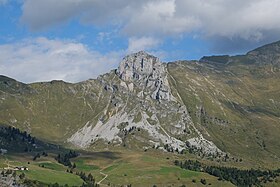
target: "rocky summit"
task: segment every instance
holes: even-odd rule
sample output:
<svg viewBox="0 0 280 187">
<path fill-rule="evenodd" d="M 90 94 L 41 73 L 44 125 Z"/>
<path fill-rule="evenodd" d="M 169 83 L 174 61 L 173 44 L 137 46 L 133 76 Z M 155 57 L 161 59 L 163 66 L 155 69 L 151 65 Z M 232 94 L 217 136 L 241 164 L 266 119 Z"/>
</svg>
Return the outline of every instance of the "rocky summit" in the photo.
<svg viewBox="0 0 280 187">
<path fill-rule="evenodd" d="M 280 102 L 279 98 L 280 89 L 279 85 L 280 77 L 278 43 L 273 43 L 250 52 L 245 55 L 231 56 L 212 56 L 204 57 L 197 61 L 180 61 L 164 63 L 159 59 L 143 51 L 125 56 L 117 69 L 93 79 L 74 84 L 61 81 L 42 82 L 30 84 L 21 83 L 4 76 L 0 77 L 0 123 L 15 126 L 47 141 L 88 150 L 106 150 L 117 148 L 141 150 L 158 149 L 164 151 L 182 153 L 186 151 L 201 157 L 208 157 L 218 160 L 225 156 L 251 161 L 260 165 L 267 165 L 280 162 L 280 144 L 278 140 L 280 132 Z"/>
<path fill-rule="evenodd" d="M 170 87 L 168 81 L 167 73 L 166 69 L 166 65 L 160 62 L 159 58 L 150 55 L 143 51 L 126 56 L 120 64 L 119 69 L 118 67 L 117 73 L 120 79 L 123 80 L 122 84 L 125 85 L 125 82 L 132 82 L 128 86 L 132 92 L 134 85 L 140 88 L 145 89 L 148 91 L 152 91 L 151 97 L 158 100 L 158 101 L 162 100 L 166 100 L 175 99 L 172 96 Z M 143 92 L 137 94 L 143 95 Z"/>
<path fill-rule="evenodd" d="M 126 56 L 122 61 L 116 73 L 117 78 L 105 83 L 104 86 L 112 92 L 110 103 L 114 103 L 114 105 L 110 104 L 102 111 L 104 115 L 96 121 L 89 121 L 80 129 L 67 140 L 77 146 L 86 147 L 99 140 L 111 143 L 117 145 L 125 144 L 129 146 L 130 142 L 136 141 L 140 141 L 143 145 L 142 149 L 152 148 L 161 149 L 175 150 L 179 152 L 187 148 L 186 140 L 189 146 L 193 146 L 202 150 L 208 153 L 220 153 L 221 151 L 211 142 L 205 139 L 201 133 L 195 127 L 188 112 L 176 90 L 172 94 L 172 90 L 168 79 L 172 78 L 168 73 L 167 68 L 167 64 L 161 63 L 159 59 L 142 51 Z M 142 132 L 136 134 L 134 131 Z"/>
<path fill-rule="evenodd" d="M 126 56 L 120 64 L 117 73 L 123 81 L 132 81 L 144 79 L 150 76 L 155 76 L 155 78 L 159 78 L 159 74 L 162 73 L 163 67 L 163 65 L 161 64 L 159 59 L 151 55 L 150 55 L 144 51 L 140 51 L 140 52 Z"/>
</svg>

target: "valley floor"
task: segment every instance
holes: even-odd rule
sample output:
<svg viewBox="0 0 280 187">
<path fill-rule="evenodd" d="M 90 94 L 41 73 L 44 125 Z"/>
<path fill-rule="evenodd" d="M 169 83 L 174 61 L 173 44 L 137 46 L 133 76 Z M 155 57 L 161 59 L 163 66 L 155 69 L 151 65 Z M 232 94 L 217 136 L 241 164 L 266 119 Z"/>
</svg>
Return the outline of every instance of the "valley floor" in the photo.
<svg viewBox="0 0 280 187">
<path fill-rule="evenodd" d="M 7 160 L 10 164 L 10 167 L 15 166 L 26 166 L 30 169 L 27 171 L 17 171 L 17 174 L 24 172 L 27 179 L 36 180 L 44 184 L 52 184 L 57 183 L 60 185 L 78 186 L 82 185 L 83 180 L 74 173 L 83 171 L 87 174 L 91 173 L 94 177 L 96 182 L 101 186 L 119 186 L 131 184 L 133 186 L 180 186 L 184 185 L 189 186 L 206 186 L 201 183 L 201 179 L 205 179 L 208 186 L 211 184 L 213 186 L 233 186 L 230 182 L 224 181 L 220 181 L 215 177 L 203 172 L 196 172 L 182 169 L 174 165 L 174 160 L 179 158 L 181 155 L 178 155 L 156 151 L 138 152 L 126 150 L 111 152 L 101 152 L 83 153 L 78 157 L 70 160 L 77 166 L 72 173 L 67 172 L 68 168 L 60 164 L 53 158 L 56 156 L 51 154 L 46 157 L 41 157 L 33 161 L 31 155 L 22 154 L 10 156 L 0 156 L 0 167 L 2 168 L 7 167 Z"/>
</svg>

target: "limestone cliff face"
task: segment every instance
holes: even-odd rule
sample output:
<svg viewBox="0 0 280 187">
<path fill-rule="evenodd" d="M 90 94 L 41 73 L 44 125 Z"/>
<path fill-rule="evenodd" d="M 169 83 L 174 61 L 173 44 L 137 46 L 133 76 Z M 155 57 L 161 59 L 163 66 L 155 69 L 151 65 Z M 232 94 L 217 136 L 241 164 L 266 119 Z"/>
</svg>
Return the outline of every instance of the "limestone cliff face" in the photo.
<svg viewBox="0 0 280 187">
<path fill-rule="evenodd" d="M 126 56 L 120 64 L 117 73 L 120 78 L 121 79 L 126 82 L 132 82 L 143 89 L 147 90 L 152 91 L 151 96 L 154 99 L 159 100 L 173 100 L 169 84 L 167 78 L 166 64 L 160 62 L 159 58 L 153 56 L 143 51 L 139 51 L 141 52 L 136 53 Z"/>
<path fill-rule="evenodd" d="M 162 70 L 162 65 L 159 60 L 159 59 L 151 55 L 150 55 L 143 51 L 139 51 L 141 52 L 136 53 L 126 56 L 120 64 L 118 69 L 117 72 L 122 80 L 127 81 L 131 81 L 144 79 L 150 76 L 152 76 L 158 73 Z"/>
</svg>

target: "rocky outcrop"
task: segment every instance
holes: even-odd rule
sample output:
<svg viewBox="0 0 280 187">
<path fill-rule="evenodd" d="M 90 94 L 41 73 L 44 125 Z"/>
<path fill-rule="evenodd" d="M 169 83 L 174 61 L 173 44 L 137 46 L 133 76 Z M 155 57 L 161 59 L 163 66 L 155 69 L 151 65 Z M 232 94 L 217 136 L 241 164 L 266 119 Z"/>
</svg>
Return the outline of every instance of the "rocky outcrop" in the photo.
<svg viewBox="0 0 280 187">
<path fill-rule="evenodd" d="M 202 134 L 196 129 L 190 116 L 186 106 L 182 102 L 175 88 L 173 91 L 178 97 L 176 98 L 172 95 L 169 80 L 171 78 L 167 71 L 167 67 L 165 63 L 161 63 L 159 59 L 142 51 L 126 56 L 122 61 L 115 75 L 109 75 L 106 77 L 114 77 L 117 75 L 120 79 L 106 80 L 105 76 L 99 78 L 106 92 L 111 93 L 110 100 L 104 110 L 100 112 L 100 116 L 95 120 L 88 121 L 85 125 L 70 137 L 68 141 L 80 147 L 85 148 L 100 140 L 116 146 L 125 145 L 132 146 L 128 143 L 134 139 L 147 147 L 161 149 L 168 151 L 175 151 L 180 152 L 187 148 L 186 141 L 191 146 L 196 147 L 207 153 L 212 153 L 221 152 L 213 143 L 204 139 Z M 200 137 L 196 139 L 193 137 Z"/>
<path fill-rule="evenodd" d="M 133 81 L 138 80 L 145 79 L 150 76 L 156 76 L 161 73 L 163 69 L 162 65 L 157 57 L 150 55 L 143 51 L 140 51 L 140 52 L 129 55 L 125 57 L 124 58 L 120 64 L 117 73 L 123 81 Z"/>
<path fill-rule="evenodd" d="M 140 52 L 129 55 L 124 58 L 120 64 L 116 74 L 120 77 L 119 78 L 126 82 L 132 82 L 142 89 L 153 92 L 149 95 L 154 99 L 159 100 L 170 100 L 174 99 L 171 93 L 171 90 L 168 81 L 167 77 L 166 64 L 160 62 L 159 58 L 153 56 L 141 50 Z M 132 86 L 128 83 L 130 90 Z"/>
</svg>

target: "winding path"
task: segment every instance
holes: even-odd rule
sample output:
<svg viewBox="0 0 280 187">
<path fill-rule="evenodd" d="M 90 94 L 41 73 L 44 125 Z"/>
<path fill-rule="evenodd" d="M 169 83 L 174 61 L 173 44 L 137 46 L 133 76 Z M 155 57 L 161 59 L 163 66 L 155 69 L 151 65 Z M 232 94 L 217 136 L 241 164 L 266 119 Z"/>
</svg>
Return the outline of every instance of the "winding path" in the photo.
<svg viewBox="0 0 280 187">
<path fill-rule="evenodd" d="M 108 176 L 108 175 L 100 171 L 100 174 L 105 176 L 103 177 L 105 178 L 103 178 L 98 182 L 97 183 L 98 185 L 102 184 L 100 183 L 105 180 Z"/>
</svg>

